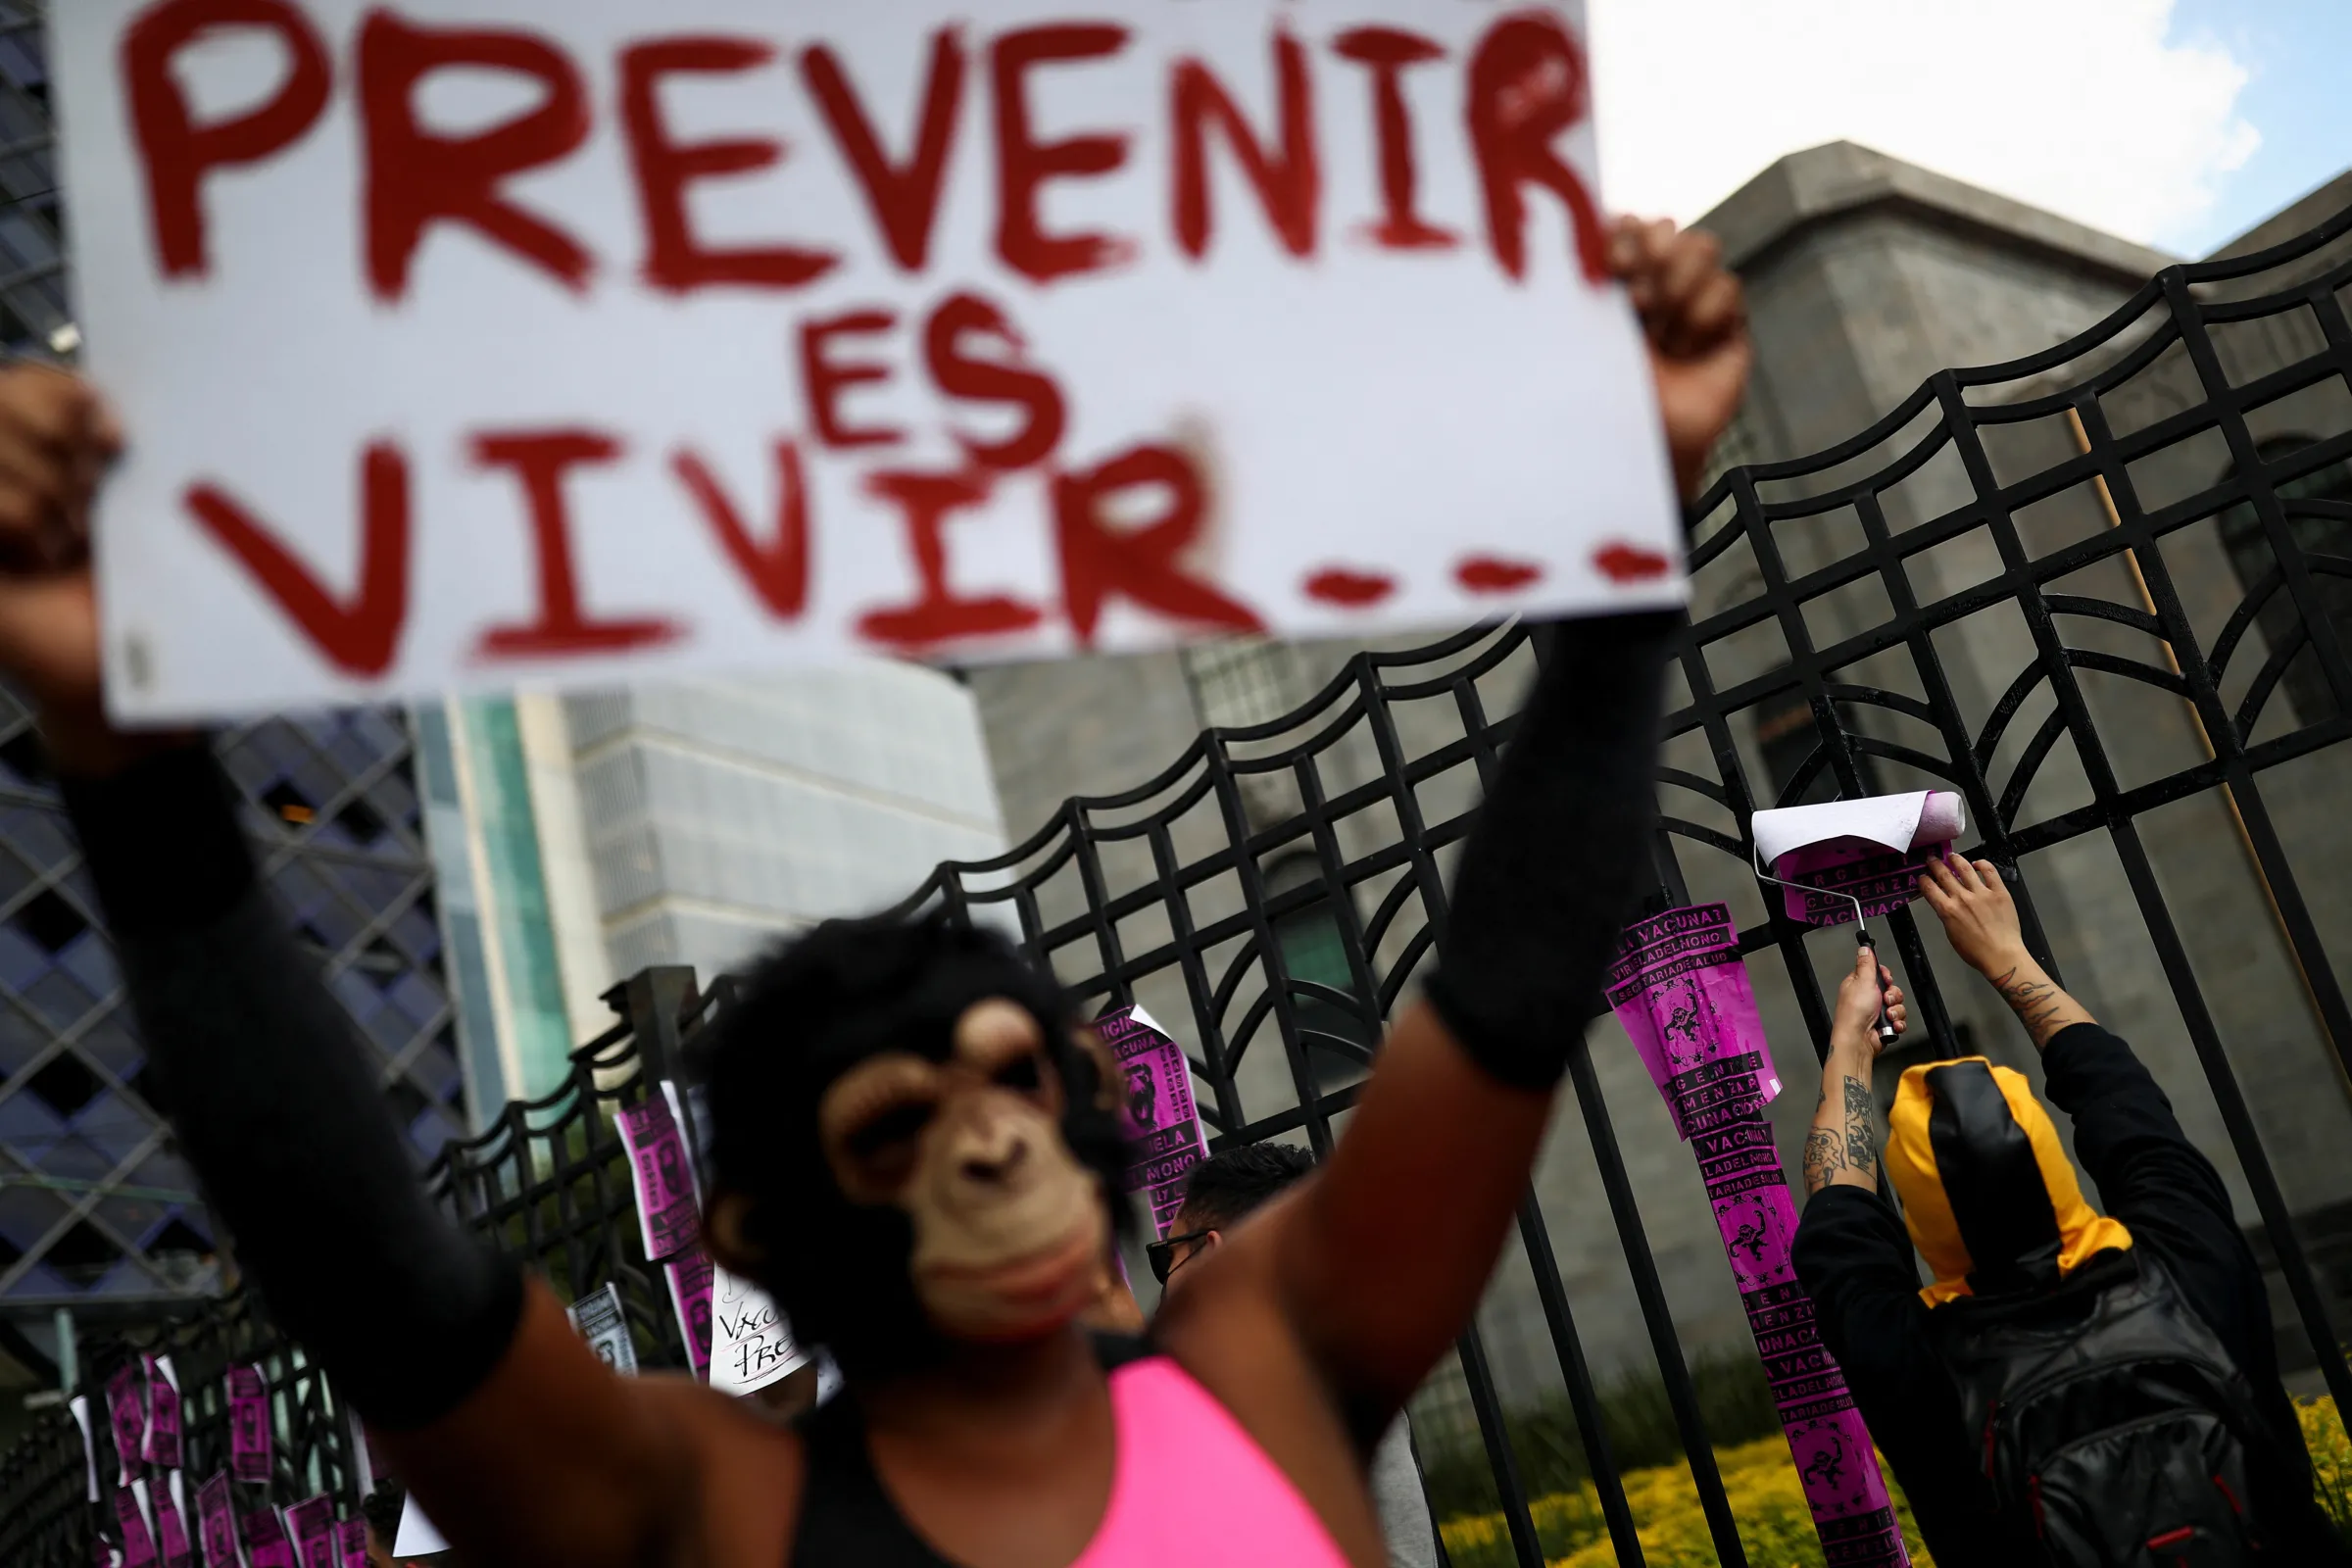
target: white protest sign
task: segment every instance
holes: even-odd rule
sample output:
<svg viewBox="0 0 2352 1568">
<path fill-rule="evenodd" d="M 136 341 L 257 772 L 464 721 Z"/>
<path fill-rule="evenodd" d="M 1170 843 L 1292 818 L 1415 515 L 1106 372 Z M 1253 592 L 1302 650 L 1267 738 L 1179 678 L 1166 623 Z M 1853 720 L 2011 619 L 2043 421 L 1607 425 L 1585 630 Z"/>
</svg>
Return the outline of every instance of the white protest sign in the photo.
<svg viewBox="0 0 2352 1568">
<path fill-rule="evenodd" d="M 712 1343 L 709 1384 L 717 1391 L 736 1396 L 748 1395 L 777 1381 L 808 1363 L 809 1354 L 795 1342 L 789 1324 L 769 1297 L 751 1282 L 714 1266 L 712 1289 Z"/>
<path fill-rule="evenodd" d="M 76 0 L 50 13 L 87 369 L 121 407 L 131 444 L 102 502 L 100 557 L 111 702 L 148 717 L 475 684 L 599 680 L 884 652 L 973 659 L 1140 647 L 1203 633 L 1358 634 L 1485 616 L 1679 603 L 1679 530 L 1639 333 L 1604 269 L 1581 5 L 1432 5 L 1426 0 L 1094 0 L 1055 7 L 921 0 Z"/>
</svg>

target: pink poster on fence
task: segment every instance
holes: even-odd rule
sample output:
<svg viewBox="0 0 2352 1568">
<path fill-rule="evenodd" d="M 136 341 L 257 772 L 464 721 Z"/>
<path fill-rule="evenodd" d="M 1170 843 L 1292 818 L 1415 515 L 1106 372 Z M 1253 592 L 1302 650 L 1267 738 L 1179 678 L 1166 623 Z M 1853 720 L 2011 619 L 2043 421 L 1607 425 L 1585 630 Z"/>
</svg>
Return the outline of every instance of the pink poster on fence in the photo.
<svg viewBox="0 0 2352 1568">
<path fill-rule="evenodd" d="M 199 1490 L 197 1507 L 203 1555 L 206 1568 L 240 1568 L 231 1483 L 227 1474 L 221 1471 L 205 1482 Z"/>
<path fill-rule="evenodd" d="M 1917 897 L 1917 883 L 1930 861 L 1949 852 L 1949 843 L 1928 845 L 1897 853 L 1877 845 L 1846 840 L 1792 852 L 1774 867 L 1777 875 L 1804 886 L 1781 888 L 1785 908 L 1789 917 L 1819 927 L 1852 922 L 1857 899 L 1865 917 L 1875 918 L 1906 906 Z"/>
<path fill-rule="evenodd" d="M 662 1261 L 684 1251 L 698 1241 L 700 1208 L 691 1156 L 682 1132 L 665 1094 L 650 1091 L 641 1103 L 620 1110 L 615 1117 L 630 1159 L 640 1217 L 644 1249 L 649 1261 Z"/>
<path fill-rule="evenodd" d="M 181 1506 L 182 1499 L 178 1473 L 174 1471 L 154 1481 L 149 1494 L 155 1521 L 159 1556 L 165 1568 L 190 1568 L 194 1560 L 193 1545 Z"/>
<path fill-rule="evenodd" d="M 276 1509 L 266 1504 L 243 1517 L 242 1530 L 250 1568 L 299 1568 L 292 1542 Z"/>
<path fill-rule="evenodd" d="M 320 1494 L 286 1510 L 286 1523 L 295 1543 L 298 1568 L 340 1568 L 334 1505 L 331 1497 Z"/>
<path fill-rule="evenodd" d="M 1909 1559 L 1867 1430 L 1838 1368 L 1818 1340 L 1812 1302 L 1798 1284 L 1788 1255 L 1797 1218 L 1764 1108 L 1780 1088 L 1727 906 L 1672 909 L 1628 928 L 1607 998 L 1629 1032 L 1696 1158 L 1828 1562 L 1846 1568 L 1903 1568 Z"/>
<path fill-rule="evenodd" d="M 143 1355 L 146 1388 L 146 1416 L 142 1452 L 146 1461 L 170 1469 L 177 1469 L 182 1464 L 180 1403 L 175 1372 L 170 1356 Z"/>
<path fill-rule="evenodd" d="M 124 1568 L 147 1568 L 158 1560 L 154 1541 L 141 1500 L 134 1490 L 138 1483 L 116 1489 L 113 1499 L 115 1512 L 122 1536 Z"/>
<path fill-rule="evenodd" d="M 368 1552 L 368 1528 L 365 1519 L 352 1519 L 341 1522 L 337 1528 L 338 1548 L 340 1555 L 339 1568 L 369 1568 Z"/>
<path fill-rule="evenodd" d="M 230 1418 L 231 1473 L 236 1481 L 266 1486 L 271 1479 L 273 1467 L 272 1437 L 268 1381 L 259 1365 L 230 1366 L 225 1373 Z"/>
<path fill-rule="evenodd" d="M 125 1486 L 143 1471 L 146 1418 L 146 1399 L 139 1367 L 134 1363 L 127 1363 L 108 1381 L 107 1396 L 111 1429 L 118 1457 L 121 1484 Z"/>
<path fill-rule="evenodd" d="M 1674 1117 L 1679 1135 L 1688 1142 L 1695 1133 L 1760 1111 L 1782 1089 L 1737 943 L 1727 906 L 1717 905 L 1669 911 L 1630 929 L 1626 947 L 1609 974 L 1608 998 Z"/>
<path fill-rule="evenodd" d="M 1136 1005 L 1103 1014 L 1091 1026 L 1112 1056 L 1120 1077 L 1115 1089 L 1120 1098 L 1122 1127 L 1129 1144 L 1129 1160 L 1121 1186 L 1125 1194 L 1146 1194 L 1156 1237 L 1165 1237 L 1182 1203 L 1185 1185 L 1192 1167 L 1205 1157 L 1205 1141 L 1192 1091 L 1190 1069 L 1181 1047 Z"/>
<path fill-rule="evenodd" d="M 713 1310 L 713 1268 L 708 1256 L 698 1245 L 687 1251 L 666 1261 L 663 1265 L 673 1302 L 694 1374 L 699 1379 L 708 1380 L 712 1342 Z"/>
</svg>

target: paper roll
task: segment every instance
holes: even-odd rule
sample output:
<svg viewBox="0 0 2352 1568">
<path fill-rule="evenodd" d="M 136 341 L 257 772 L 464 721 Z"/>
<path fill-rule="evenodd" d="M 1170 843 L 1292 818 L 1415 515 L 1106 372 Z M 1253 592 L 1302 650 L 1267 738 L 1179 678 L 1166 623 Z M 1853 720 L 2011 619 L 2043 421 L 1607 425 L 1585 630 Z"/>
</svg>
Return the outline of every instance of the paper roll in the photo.
<svg viewBox="0 0 2352 1568">
<path fill-rule="evenodd" d="M 1910 848 L 1956 841 L 1965 830 L 1965 813 L 1961 798 L 1953 792 L 1936 791 L 1930 792 Z"/>
</svg>

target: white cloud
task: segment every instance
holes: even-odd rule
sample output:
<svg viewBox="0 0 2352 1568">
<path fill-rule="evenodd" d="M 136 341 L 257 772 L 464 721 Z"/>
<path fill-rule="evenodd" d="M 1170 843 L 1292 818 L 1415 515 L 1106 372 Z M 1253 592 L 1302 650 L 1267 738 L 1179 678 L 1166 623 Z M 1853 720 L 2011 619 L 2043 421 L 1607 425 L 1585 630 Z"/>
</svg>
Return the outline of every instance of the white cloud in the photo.
<svg viewBox="0 0 2352 1568">
<path fill-rule="evenodd" d="M 1847 139 L 2135 240 L 2157 244 L 2190 229 L 2215 200 L 2218 181 L 2251 157 L 2261 137 L 2237 110 L 2248 70 L 2220 43 L 2168 42 L 2173 0 L 1591 0 L 1604 190 L 1612 208 L 1695 219 L 1782 155 L 1833 140 Z"/>
</svg>

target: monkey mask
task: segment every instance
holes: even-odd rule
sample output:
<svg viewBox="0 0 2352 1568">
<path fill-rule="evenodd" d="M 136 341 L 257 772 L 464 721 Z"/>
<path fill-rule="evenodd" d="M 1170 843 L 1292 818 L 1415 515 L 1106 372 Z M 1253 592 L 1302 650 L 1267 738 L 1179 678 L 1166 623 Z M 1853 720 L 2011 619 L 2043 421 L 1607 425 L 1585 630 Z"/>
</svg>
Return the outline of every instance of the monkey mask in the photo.
<svg viewBox="0 0 2352 1568">
<path fill-rule="evenodd" d="M 734 1233 L 746 1271 L 773 1295 L 804 1340 L 828 1345 L 852 1378 L 916 1367 L 958 1345 L 1019 1342 L 1061 1328 L 1102 1288 L 1111 1229 L 1130 1220 L 1114 1196 L 1125 1155 L 1100 1047 L 1070 1024 L 1056 987 L 1001 938 L 937 921 L 830 921 L 767 960 L 715 1029 L 709 1070 L 718 1186 L 712 1236 L 723 1254 Z"/>
</svg>

